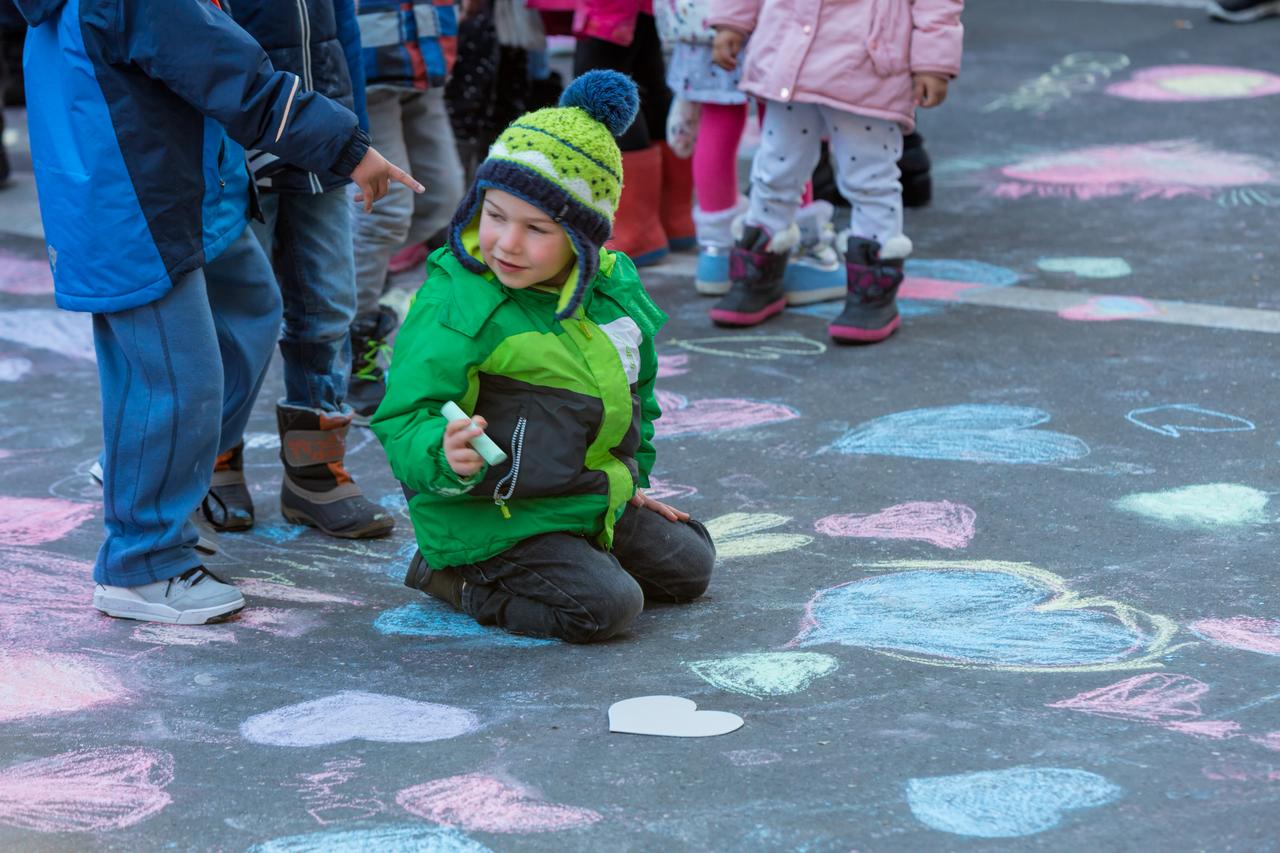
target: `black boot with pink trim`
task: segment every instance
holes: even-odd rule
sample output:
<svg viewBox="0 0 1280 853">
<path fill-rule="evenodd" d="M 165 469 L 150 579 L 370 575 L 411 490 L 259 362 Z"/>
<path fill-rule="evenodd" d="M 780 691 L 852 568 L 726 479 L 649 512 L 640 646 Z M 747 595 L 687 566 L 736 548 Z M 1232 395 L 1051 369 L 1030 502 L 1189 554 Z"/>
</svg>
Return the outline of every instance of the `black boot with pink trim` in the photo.
<svg viewBox="0 0 1280 853">
<path fill-rule="evenodd" d="M 786 304 L 783 279 L 790 252 L 799 240 L 799 230 L 794 224 L 776 235 L 771 235 L 763 226 L 743 225 L 740 221 L 734 223 L 736 240 L 730 254 L 730 288 L 709 312 L 710 319 L 718 326 L 739 327 L 755 326 L 782 312 Z"/>
<path fill-rule="evenodd" d="M 844 248 L 847 282 L 845 309 L 829 325 L 829 336 L 838 343 L 857 344 L 877 343 L 886 339 L 900 327 L 900 318 L 896 303 L 896 294 L 903 280 L 903 260 L 911 248 L 910 240 L 900 235 L 889 240 L 883 249 L 875 240 L 841 235 Z"/>
</svg>

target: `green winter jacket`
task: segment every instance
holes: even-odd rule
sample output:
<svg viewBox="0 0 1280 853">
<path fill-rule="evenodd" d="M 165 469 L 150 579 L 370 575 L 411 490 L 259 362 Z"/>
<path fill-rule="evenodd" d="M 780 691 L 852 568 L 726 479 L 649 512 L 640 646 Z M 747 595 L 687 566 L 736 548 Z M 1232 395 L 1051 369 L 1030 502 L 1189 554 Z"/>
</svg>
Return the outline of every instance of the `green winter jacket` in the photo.
<svg viewBox="0 0 1280 853">
<path fill-rule="evenodd" d="M 602 249 L 600 268 L 573 317 L 555 321 L 558 293 L 504 287 L 490 271 L 480 275 L 467 270 L 447 246 L 435 251 L 428 260 L 428 275 L 396 340 L 385 396 L 370 424 L 386 450 L 392 472 L 405 488 L 418 545 L 431 568 L 474 563 L 497 554 L 530 537 L 554 531 L 579 534 L 611 547 L 615 522 L 638 487 L 646 487 L 655 456 L 651 441 L 660 411 L 653 392 L 658 363 L 652 338 L 668 318 L 647 295 L 629 258 Z M 447 422 L 439 410 L 448 399 L 488 420 L 487 435 L 508 454 L 508 461 L 463 480 L 448 466 L 441 443 Z M 478 258 L 473 229 L 466 246 Z"/>
</svg>

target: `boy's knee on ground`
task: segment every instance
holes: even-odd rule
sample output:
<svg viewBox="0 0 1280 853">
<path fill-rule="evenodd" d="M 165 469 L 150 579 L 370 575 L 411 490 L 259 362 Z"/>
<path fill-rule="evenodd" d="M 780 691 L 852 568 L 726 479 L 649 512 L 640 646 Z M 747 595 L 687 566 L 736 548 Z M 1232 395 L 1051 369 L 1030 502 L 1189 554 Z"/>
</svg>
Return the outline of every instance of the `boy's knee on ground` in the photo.
<svg viewBox="0 0 1280 853">
<path fill-rule="evenodd" d="M 681 525 L 681 546 L 672 558 L 680 562 L 683 570 L 680 574 L 677 583 L 671 585 L 670 592 L 681 603 L 694 600 L 703 595 L 708 587 L 713 572 L 716 556 L 714 543 L 707 529 L 699 522 L 692 518 L 686 523 Z"/>
<path fill-rule="evenodd" d="M 588 643 L 606 640 L 625 632 L 644 609 L 644 595 L 638 584 L 628 578 L 626 583 L 615 584 L 608 594 L 600 596 L 599 600 L 579 613 L 564 612 L 559 620 L 563 633 L 561 638 L 572 643 Z"/>
</svg>

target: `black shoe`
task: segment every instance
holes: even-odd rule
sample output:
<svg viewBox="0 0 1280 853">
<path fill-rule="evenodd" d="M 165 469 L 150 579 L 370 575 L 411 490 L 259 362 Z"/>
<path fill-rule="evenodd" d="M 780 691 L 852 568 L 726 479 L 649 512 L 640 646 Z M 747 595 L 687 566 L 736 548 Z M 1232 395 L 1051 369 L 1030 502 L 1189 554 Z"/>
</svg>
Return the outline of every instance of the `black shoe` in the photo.
<svg viewBox="0 0 1280 853">
<path fill-rule="evenodd" d="M 747 226 L 731 250 L 729 262 L 730 289 L 709 312 L 710 319 L 718 326 L 741 327 L 754 326 L 782 312 L 785 307 L 784 275 L 791 248 L 799 241 L 798 228 L 794 225 L 778 235 L 772 237 L 766 229 L 752 225 Z"/>
<path fill-rule="evenodd" d="M 281 445 L 281 457 L 285 470 L 282 481 L 280 505 L 283 517 L 293 523 L 316 527 L 329 535 L 341 538 L 358 539 L 386 536 L 394 529 L 395 519 L 390 513 L 365 498 L 344 467 L 345 443 L 352 415 L 325 412 L 304 407 L 277 405 L 277 416 Z"/>
<path fill-rule="evenodd" d="M 10 165 L 7 153 L 1 142 L 0 144 L 0 187 L 4 187 L 8 184 L 11 174 Z M 0 119 L 0 134 L 3 134 L 3 121 Z"/>
<path fill-rule="evenodd" d="M 353 423 L 363 426 L 367 425 L 385 395 L 385 371 L 390 355 L 390 339 L 397 327 L 398 322 L 396 314 L 385 306 L 379 306 L 379 312 L 358 316 L 351 326 L 352 370 L 345 401 L 354 413 Z"/>
<path fill-rule="evenodd" d="M 932 194 L 932 186 L 930 170 L 931 162 L 923 145 L 924 139 L 918 132 L 913 132 L 903 138 L 904 147 L 902 156 L 898 163 L 901 174 L 901 182 L 903 194 L 903 206 L 911 208 L 923 207 L 930 203 Z"/>
<path fill-rule="evenodd" d="M 404 582 L 407 587 L 422 591 L 460 610 L 465 580 L 452 568 L 432 570 L 419 550 L 411 561 Z"/>
<path fill-rule="evenodd" d="M 845 250 L 847 281 L 846 303 L 843 312 L 829 324 L 829 334 L 836 342 L 863 344 L 879 342 L 889 337 L 901 325 L 896 303 L 896 293 L 903 279 L 903 260 L 881 260 L 880 255 L 880 244 L 872 240 L 850 237 Z"/>
<path fill-rule="evenodd" d="M 1215 0 L 1211 0 L 1207 7 L 1211 18 L 1219 21 L 1231 23 L 1250 23 L 1267 17 L 1280 15 L 1280 0 Z"/>
<path fill-rule="evenodd" d="M 243 473 L 243 441 L 226 452 L 218 455 L 215 465 L 210 488 L 201 506 L 201 512 L 212 527 L 219 532 L 250 530 L 254 523 L 254 506 Z"/>
</svg>

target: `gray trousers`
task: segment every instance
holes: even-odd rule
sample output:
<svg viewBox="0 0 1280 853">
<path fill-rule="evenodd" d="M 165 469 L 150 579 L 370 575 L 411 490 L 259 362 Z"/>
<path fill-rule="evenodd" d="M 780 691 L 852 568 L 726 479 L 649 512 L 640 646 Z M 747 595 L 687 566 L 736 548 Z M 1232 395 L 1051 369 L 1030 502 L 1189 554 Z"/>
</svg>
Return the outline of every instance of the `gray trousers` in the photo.
<svg viewBox="0 0 1280 853">
<path fill-rule="evenodd" d="M 405 169 L 427 188 L 423 194 L 416 194 L 401 184 L 393 182 L 387 195 L 367 214 L 361 205 L 354 205 L 352 223 L 357 291 L 357 316 L 376 312 L 378 301 L 387 288 L 388 260 L 404 245 L 422 242 L 449 223 L 464 193 L 463 174 L 441 88 L 423 90 L 387 85 L 372 85 L 367 88 L 366 101 L 373 147 L 392 163 Z"/>
<path fill-rule="evenodd" d="M 750 207 L 746 221 L 778 234 L 793 222 L 806 184 L 818 162 L 821 139 L 826 135 L 839 191 L 852 207 L 851 235 L 883 243 L 902 233 L 903 221 L 900 174 L 897 164 L 903 145 L 901 128 L 896 122 L 857 115 L 823 105 L 768 101 L 766 107 L 761 142 L 752 165 Z"/>
</svg>

